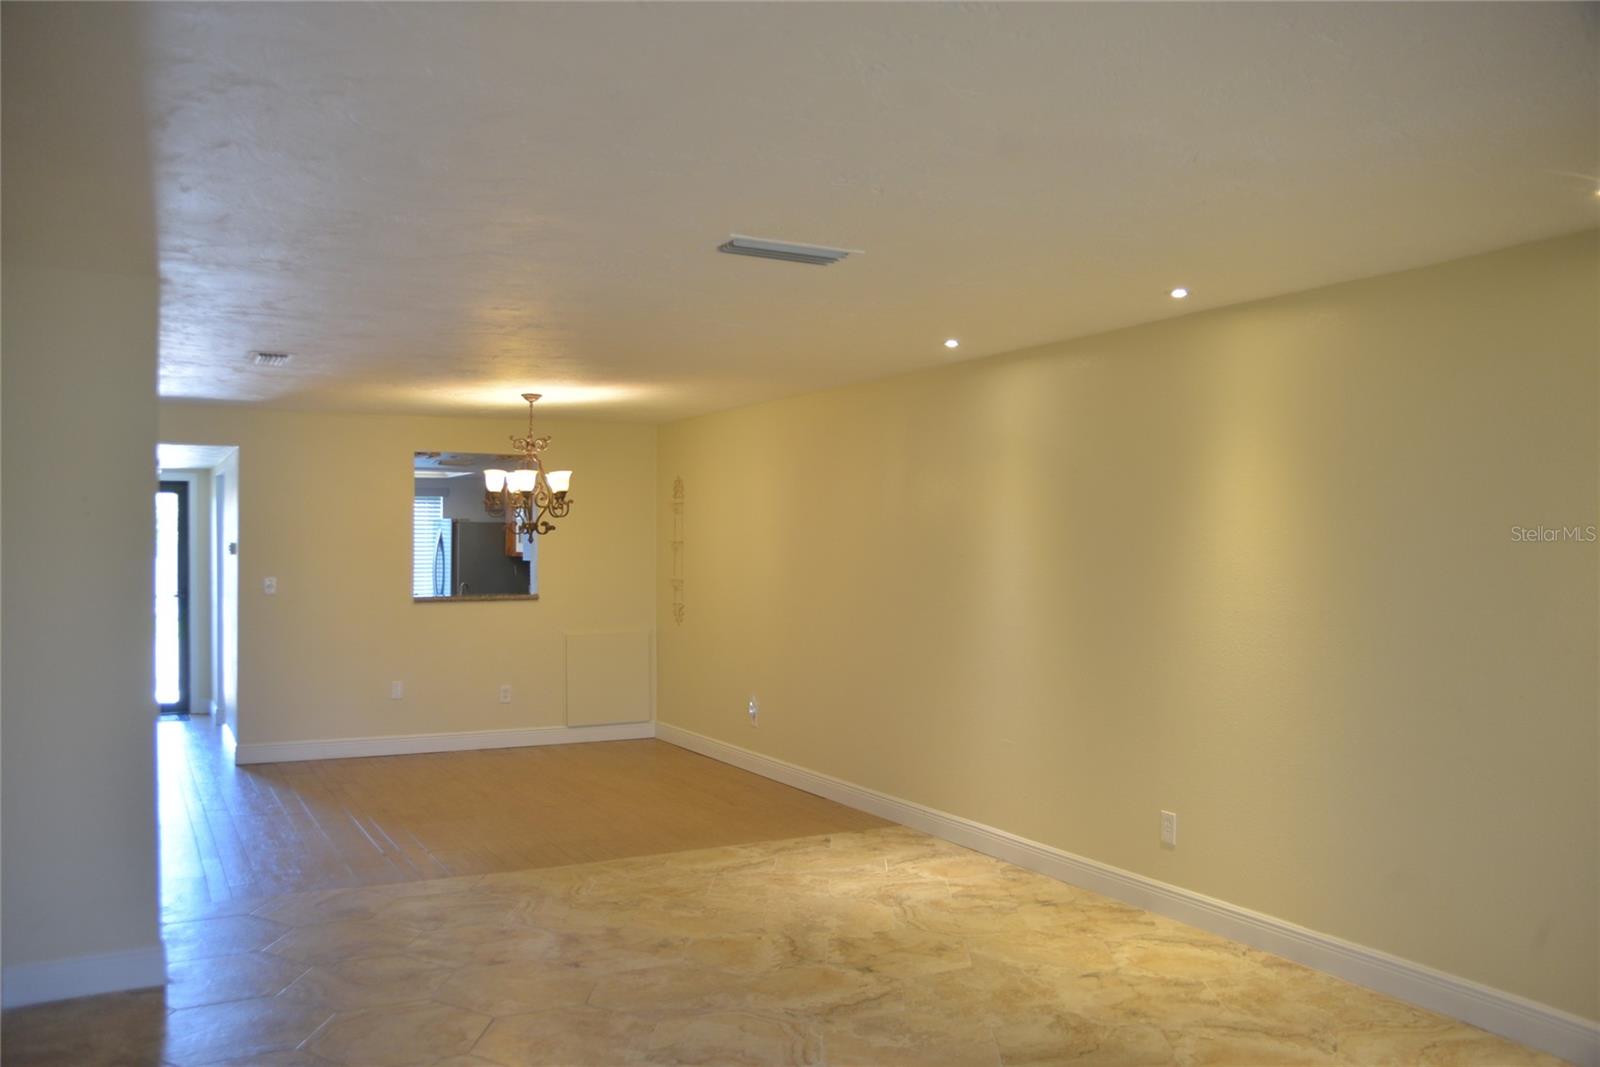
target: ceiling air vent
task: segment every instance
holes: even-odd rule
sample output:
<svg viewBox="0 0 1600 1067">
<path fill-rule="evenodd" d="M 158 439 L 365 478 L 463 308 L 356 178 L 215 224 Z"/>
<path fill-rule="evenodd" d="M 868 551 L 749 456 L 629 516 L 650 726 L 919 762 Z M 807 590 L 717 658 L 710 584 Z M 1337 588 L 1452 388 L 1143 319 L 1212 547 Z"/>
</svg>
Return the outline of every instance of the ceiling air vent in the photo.
<svg viewBox="0 0 1600 1067">
<path fill-rule="evenodd" d="M 286 352 L 266 351 L 252 351 L 250 355 L 252 363 L 259 366 L 270 367 L 280 367 L 286 365 L 291 360 L 291 354 Z"/>
<path fill-rule="evenodd" d="M 861 255 L 860 250 L 851 250 L 778 241 L 734 234 L 716 250 L 723 253 L 814 265 L 828 265 L 839 262 L 851 255 Z"/>
</svg>

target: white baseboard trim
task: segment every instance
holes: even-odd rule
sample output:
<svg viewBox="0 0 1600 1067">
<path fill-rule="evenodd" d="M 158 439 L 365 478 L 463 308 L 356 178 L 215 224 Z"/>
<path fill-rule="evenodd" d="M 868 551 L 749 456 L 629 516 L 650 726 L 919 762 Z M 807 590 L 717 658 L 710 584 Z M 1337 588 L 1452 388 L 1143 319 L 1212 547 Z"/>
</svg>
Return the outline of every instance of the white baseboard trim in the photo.
<svg viewBox="0 0 1600 1067">
<path fill-rule="evenodd" d="M 235 748 L 235 764 L 244 764 L 348 758 L 638 739 L 655 737 L 654 723 L 648 722 L 573 727 L 565 726 L 386 736 L 288 742 L 238 742 Z"/>
<path fill-rule="evenodd" d="M 134 989 L 163 986 L 166 982 L 164 949 L 160 944 L 146 948 L 34 963 L 9 965 L 0 970 L 0 1006 L 10 1008 L 65 999 Z"/>
<path fill-rule="evenodd" d="M 656 738 L 843 804 L 900 823 L 1031 870 L 1167 916 L 1471 1024 L 1585 1067 L 1600 1067 L 1600 1024 L 1537 1002 L 1348 941 L 1020 837 L 1015 834 L 791 764 L 666 723 L 656 723 Z"/>
</svg>

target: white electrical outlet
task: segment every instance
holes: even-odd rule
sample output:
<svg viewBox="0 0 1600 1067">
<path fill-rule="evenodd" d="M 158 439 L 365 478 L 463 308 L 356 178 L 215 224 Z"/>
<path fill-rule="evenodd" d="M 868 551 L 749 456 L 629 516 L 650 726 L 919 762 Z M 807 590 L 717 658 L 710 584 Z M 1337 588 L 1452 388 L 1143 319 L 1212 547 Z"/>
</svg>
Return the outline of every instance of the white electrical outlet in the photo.
<svg viewBox="0 0 1600 1067">
<path fill-rule="evenodd" d="M 404 696 L 404 681 L 396 680 L 391 682 L 390 697 L 393 700 L 401 700 Z"/>
<path fill-rule="evenodd" d="M 1162 810 L 1160 814 L 1160 833 L 1162 845 L 1169 848 L 1175 848 L 1177 843 L 1178 823 L 1178 818 L 1175 812 Z"/>
<path fill-rule="evenodd" d="M 512 701 L 512 687 L 508 684 L 502 684 L 499 689 L 499 703 L 508 704 Z"/>
<path fill-rule="evenodd" d="M 277 581 L 276 577 L 265 577 L 263 580 L 263 590 L 266 595 L 275 595 L 277 591 Z"/>
<path fill-rule="evenodd" d="M 748 703 L 747 709 L 750 725 L 754 727 L 759 725 L 759 703 L 753 696 Z"/>
</svg>

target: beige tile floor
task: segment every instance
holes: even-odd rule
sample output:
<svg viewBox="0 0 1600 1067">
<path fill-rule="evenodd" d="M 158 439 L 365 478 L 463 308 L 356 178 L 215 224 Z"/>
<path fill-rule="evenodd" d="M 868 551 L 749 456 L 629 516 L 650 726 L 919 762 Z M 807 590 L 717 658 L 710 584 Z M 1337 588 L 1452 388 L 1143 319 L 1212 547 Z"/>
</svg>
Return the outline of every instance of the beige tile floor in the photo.
<svg viewBox="0 0 1600 1067">
<path fill-rule="evenodd" d="M 167 927 L 172 972 L 166 989 L 15 1010 L 4 1018 L 3 1053 L 6 1067 L 228 1063 L 256 1067 L 683 1063 L 892 1065 L 1019 1064 L 1552 1064 L 1556 1061 L 1481 1031 L 1171 921 L 899 827 L 570 866 L 333 890 L 216 905 L 207 916 Z"/>
</svg>

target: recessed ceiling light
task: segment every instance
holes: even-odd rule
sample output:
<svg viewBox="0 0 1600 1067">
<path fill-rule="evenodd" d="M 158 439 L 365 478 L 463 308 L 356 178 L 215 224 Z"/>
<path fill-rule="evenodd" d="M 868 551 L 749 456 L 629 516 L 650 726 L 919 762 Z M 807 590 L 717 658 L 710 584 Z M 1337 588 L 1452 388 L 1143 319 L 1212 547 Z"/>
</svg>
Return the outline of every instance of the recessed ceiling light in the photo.
<svg viewBox="0 0 1600 1067">
<path fill-rule="evenodd" d="M 1174 299 L 1184 299 L 1189 295 L 1189 291 L 1185 288 L 1179 287 L 1171 290 L 1169 295 Z"/>
<path fill-rule="evenodd" d="M 959 348 L 959 340 L 952 338 L 943 341 L 944 347 L 951 349 Z"/>
</svg>

